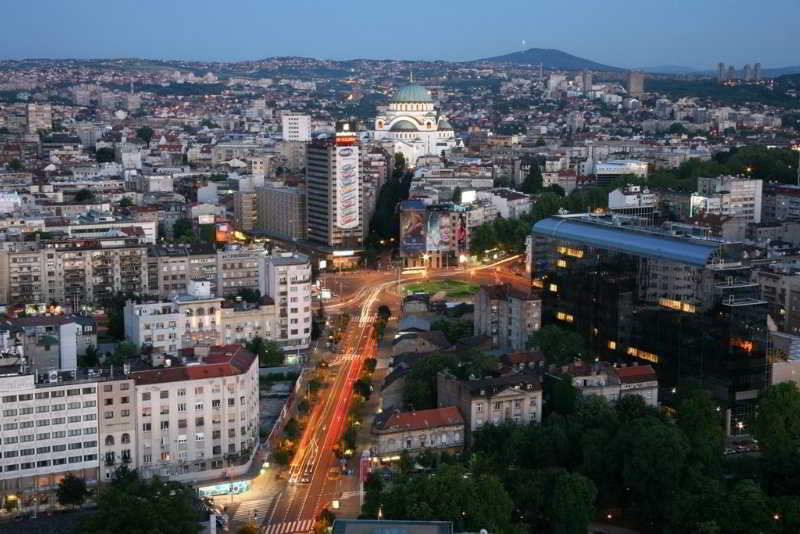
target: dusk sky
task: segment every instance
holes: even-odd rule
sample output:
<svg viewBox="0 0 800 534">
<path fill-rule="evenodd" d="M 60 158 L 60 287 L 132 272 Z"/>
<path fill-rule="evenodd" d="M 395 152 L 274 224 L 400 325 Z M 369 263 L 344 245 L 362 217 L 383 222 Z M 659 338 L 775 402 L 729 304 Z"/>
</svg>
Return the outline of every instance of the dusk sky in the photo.
<svg viewBox="0 0 800 534">
<path fill-rule="evenodd" d="M 5 2 L 2 8 L 4 23 L 0 38 L 0 58 L 11 59 L 40 57 L 61 58 L 139 57 L 157 59 L 220 60 L 230 61 L 288 55 L 335 59 L 368 58 L 468 60 L 507 53 L 530 47 L 558 49 L 605 64 L 628 68 L 669 64 L 710 68 L 720 61 L 737 65 L 759 62 L 765 67 L 800 65 L 800 43 L 796 34 L 800 15 L 800 0 L 771 0 L 765 3 L 748 0 L 670 0 L 634 2 L 629 0 L 572 0 L 563 2 L 534 0 L 494 1 L 477 0 L 441 1 L 404 0 L 399 2 L 302 0 L 282 1 L 256 0 L 73 0 L 37 0 L 25 2 Z"/>
</svg>

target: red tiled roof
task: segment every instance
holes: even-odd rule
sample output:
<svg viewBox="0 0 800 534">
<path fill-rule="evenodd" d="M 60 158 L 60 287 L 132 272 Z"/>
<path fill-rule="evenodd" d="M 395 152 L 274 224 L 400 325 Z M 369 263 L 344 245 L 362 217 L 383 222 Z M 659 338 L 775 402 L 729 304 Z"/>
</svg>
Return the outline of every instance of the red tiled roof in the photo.
<svg viewBox="0 0 800 534">
<path fill-rule="evenodd" d="M 462 424 L 464 423 L 463 418 L 456 407 L 447 407 L 411 412 L 402 412 L 391 415 L 384 425 L 384 430 L 419 430 L 423 429 Z"/>
<path fill-rule="evenodd" d="M 648 365 L 638 365 L 636 366 L 622 367 L 615 370 L 622 383 L 634 383 L 639 382 L 652 381 L 657 379 L 656 373 L 652 366 Z"/>
<path fill-rule="evenodd" d="M 207 357 L 199 364 L 148 370 L 131 373 L 131 377 L 137 385 L 163 383 L 188 380 L 195 380 L 228 376 L 234 376 L 245 373 L 252 366 L 256 356 L 240 345 L 211 346 Z"/>
</svg>

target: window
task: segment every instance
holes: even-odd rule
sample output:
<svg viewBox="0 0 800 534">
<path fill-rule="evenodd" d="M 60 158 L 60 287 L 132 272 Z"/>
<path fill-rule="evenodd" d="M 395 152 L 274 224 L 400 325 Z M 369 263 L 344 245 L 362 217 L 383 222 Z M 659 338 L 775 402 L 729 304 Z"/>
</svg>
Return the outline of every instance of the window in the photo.
<svg viewBox="0 0 800 534">
<path fill-rule="evenodd" d="M 148 401 L 151 399 L 151 395 L 149 392 L 145 392 L 143 393 L 142 394 L 142 401 Z"/>
<path fill-rule="evenodd" d="M 93 401 L 84 401 L 83 406 L 85 408 L 96 407 L 96 401 L 92 400 Z"/>
<path fill-rule="evenodd" d="M 107 419 L 112 419 L 114 416 L 114 412 L 112 411 L 105 411 L 104 414 L 104 418 Z"/>
<path fill-rule="evenodd" d="M 202 417 L 197 417 L 195 421 L 195 426 L 197 427 L 204 426 L 204 418 Z"/>
<path fill-rule="evenodd" d="M 186 403 L 179 403 L 177 408 L 178 410 L 178 412 L 185 412 L 186 410 Z"/>
<path fill-rule="evenodd" d="M 160 426 L 161 430 L 164 430 L 169 429 L 169 421 L 161 421 Z"/>
<path fill-rule="evenodd" d="M 121 404 L 128 404 L 129 402 L 129 397 L 127 396 L 121 397 L 121 401 L 120 399 Z"/>
<path fill-rule="evenodd" d="M 50 411 L 50 407 L 47 405 L 41 405 L 36 407 L 36 412 L 39 413 L 46 413 Z"/>
<path fill-rule="evenodd" d="M 71 402 L 69 403 L 68 404 L 68 408 L 71 410 L 76 409 L 80 409 L 81 407 L 81 403 L 79 402 Z"/>
<path fill-rule="evenodd" d="M 142 428 L 143 431 L 146 432 L 150 432 L 151 430 L 151 423 L 143 423 Z"/>
<path fill-rule="evenodd" d="M 53 411 L 61 411 L 65 410 L 66 407 L 65 404 L 54 404 L 50 406 L 52 412 Z"/>
<path fill-rule="evenodd" d="M 96 392 L 96 388 L 94 387 L 86 387 L 88 388 L 83 388 L 82 393 L 85 394 L 95 394 Z"/>
<path fill-rule="evenodd" d="M 44 447 L 40 447 L 36 449 L 36 454 L 48 454 L 51 452 L 51 448 L 50 446 L 46 446 Z"/>
<path fill-rule="evenodd" d="M 129 417 L 130 415 L 130 410 L 126 409 L 122 409 L 120 413 L 121 417 Z"/>
<path fill-rule="evenodd" d="M 177 390 L 177 395 L 178 397 L 182 397 L 186 396 L 186 389 L 182 389 L 184 388 Z"/>
<path fill-rule="evenodd" d="M 96 414 L 92 413 L 93 414 L 86 414 L 83 416 L 83 420 L 86 421 L 92 421 L 96 420 Z"/>
<path fill-rule="evenodd" d="M 103 386 L 103 391 L 106 392 L 112 392 L 113 390 L 113 385 L 109 384 L 107 384 Z"/>
<path fill-rule="evenodd" d="M 50 439 L 50 433 L 41 433 L 36 435 L 36 440 L 45 440 Z"/>
<path fill-rule="evenodd" d="M 160 398 L 163 399 L 168 399 L 169 397 L 169 391 L 165 390 L 164 390 L 160 392 Z"/>
<path fill-rule="evenodd" d="M 105 406 L 109 406 L 113 405 L 113 398 L 107 398 L 104 400 L 104 404 Z"/>
<path fill-rule="evenodd" d="M 204 439 L 204 434 L 203 432 L 199 432 L 195 434 L 195 441 L 203 441 Z"/>
</svg>

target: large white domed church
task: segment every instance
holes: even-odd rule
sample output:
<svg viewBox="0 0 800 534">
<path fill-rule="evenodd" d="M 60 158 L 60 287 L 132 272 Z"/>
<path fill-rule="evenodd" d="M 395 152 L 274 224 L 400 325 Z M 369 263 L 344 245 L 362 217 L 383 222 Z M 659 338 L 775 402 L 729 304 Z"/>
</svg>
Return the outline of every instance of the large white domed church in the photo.
<svg viewBox="0 0 800 534">
<path fill-rule="evenodd" d="M 374 135 L 375 140 L 392 142 L 392 153 L 402 152 L 409 166 L 415 166 L 418 157 L 428 155 L 440 155 L 442 151 L 450 149 L 458 145 L 453 128 L 444 116 L 439 114 L 429 93 L 425 88 L 414 84 L 412 79 L 412 84 L 399 88 L 392 97 L 386 112 L 376 117 Z"/>
</svg>

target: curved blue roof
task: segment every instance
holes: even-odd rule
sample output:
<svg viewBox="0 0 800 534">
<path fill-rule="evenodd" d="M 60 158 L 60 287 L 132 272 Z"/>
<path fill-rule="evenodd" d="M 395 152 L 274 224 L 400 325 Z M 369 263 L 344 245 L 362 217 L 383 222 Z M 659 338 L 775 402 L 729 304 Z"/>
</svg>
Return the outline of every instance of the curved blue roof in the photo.
<svg viewBox="0 0 800 534">
<path fill-rule="evenodd" d="M 407 131 L 409 132 L 414 131 L 414 132 L 418 131 L 418 127 L 408 120 L 404 119 L 401 119 L 391 126 L 390 131 Z"/>
<path fill-rule="evenodd" d="M 432 102 L 432 99 L 428 91 L 424 88 L 418 85 L 409 85 L 398 88 L 390 102 Z"/>
<path fill-rule="evenodd" d="M 598 248 L 603 248 L 629 254 L 674 262 L 699 267 L 707 265 L 711 256 L 721 243 L 705 242 L 689 239 L 684 239 L 642 231 L 624 227 L 580 221 L 569 217 L 550 217 L 534 223 L 532 230 L 533 234 L 577 243 Z"/>
</svg>

